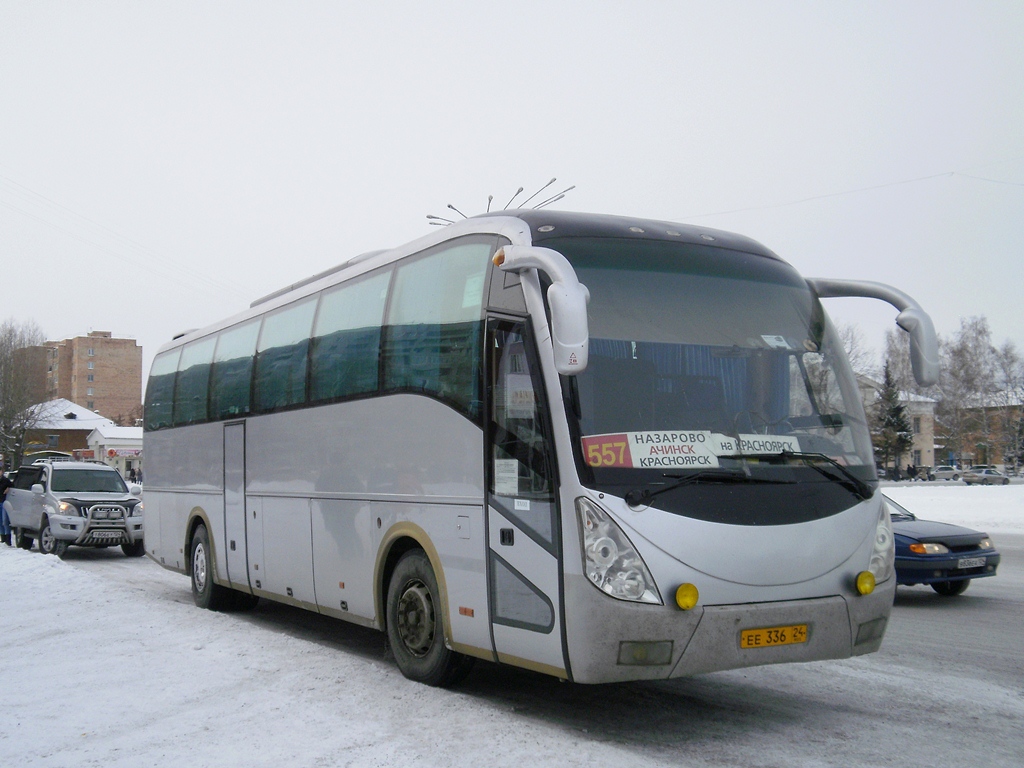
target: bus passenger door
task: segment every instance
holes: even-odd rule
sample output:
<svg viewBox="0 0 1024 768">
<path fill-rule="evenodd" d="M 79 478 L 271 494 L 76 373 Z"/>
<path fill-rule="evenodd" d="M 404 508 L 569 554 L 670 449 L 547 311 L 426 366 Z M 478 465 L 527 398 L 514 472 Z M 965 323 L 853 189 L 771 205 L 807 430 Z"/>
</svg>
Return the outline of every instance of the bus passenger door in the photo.
<svg viewBox="0 0 1024 768">
<path fill-rule="evenodd" d="M 219 550 L 226 554 L 227 576 L 231 585 L 249 592 L 250 588 L 248 573 L 246 532 L 245 465 L 245 422 L 224 425 L 224 521 L 225 541 L 218 543 Z"/>
<path fill-rule="evenodd" d="M 487 348 L 488 382 L 488 577 L 491 631 L 499 660 L 562 677 L 569 673 L 563 646 L 563 627 L 560 530 L 550 425 L 536 353 L 525 322 L 492 318 L 488 324 Z"/>
</svg>

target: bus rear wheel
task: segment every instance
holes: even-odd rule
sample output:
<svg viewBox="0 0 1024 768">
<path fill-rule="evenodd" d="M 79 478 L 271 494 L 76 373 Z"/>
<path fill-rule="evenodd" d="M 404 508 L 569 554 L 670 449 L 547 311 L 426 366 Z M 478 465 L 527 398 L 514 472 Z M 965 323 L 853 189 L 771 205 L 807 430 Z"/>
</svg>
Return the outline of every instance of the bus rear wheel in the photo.
<svg viewBox="0 0 1024 768">
<path fill-rule="evenodd" d="M 391 649 L 400 670 L 408 679 L 439 687 L 450 687 L 464 679 L 472 665 L 473 659 L 446 648 L 444 637 L 444 620 L 436 578 L 426 554 L 421 550 L 413 550 L 404 554 L 397 564 L 389 584 L 387 596 L 387 633 Z"/>
</svg>

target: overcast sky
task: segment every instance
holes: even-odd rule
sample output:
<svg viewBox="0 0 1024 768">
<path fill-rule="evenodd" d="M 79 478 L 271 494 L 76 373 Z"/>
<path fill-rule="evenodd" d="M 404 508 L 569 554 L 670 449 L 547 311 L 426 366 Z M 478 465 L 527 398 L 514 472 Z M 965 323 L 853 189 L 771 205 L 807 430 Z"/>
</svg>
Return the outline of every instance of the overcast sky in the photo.
<svg viewBox="0 0 1024 768">
<path fill-rule="evenodd" d="M 520 185 L 532 191 L 556 175 L 554 190 L 576 185 L 557 208 L 679 221 L 736 231 L 760 240 L 806 275 L 882 280 L 911 293 L 930 312 L 941 335 L 955 332 L 961 317 L 987 315 L 996 344 L 1011 340 L 1024 350 L 1022 238 L 1024 231 L 1024 2 L 507 2 L 100 2 L 0 1 L 0 318 L 34 319 L 53 340 L 101 329 L 140 340 L 146 370 L 157 348 L 182 329 L 203 326 L 247 307 L 251 300 L 366 250 L 402 244 L 430 230 L 425 214 L 451 215 L 448 202 L 470 215 L 484 211 L 490 193 L 500 208 Z M 896 311 L 881 303 L 843 299 L 826 305 L 839 322 L 858 321 L 868 345 L 879 349 Z"/>
</svg>

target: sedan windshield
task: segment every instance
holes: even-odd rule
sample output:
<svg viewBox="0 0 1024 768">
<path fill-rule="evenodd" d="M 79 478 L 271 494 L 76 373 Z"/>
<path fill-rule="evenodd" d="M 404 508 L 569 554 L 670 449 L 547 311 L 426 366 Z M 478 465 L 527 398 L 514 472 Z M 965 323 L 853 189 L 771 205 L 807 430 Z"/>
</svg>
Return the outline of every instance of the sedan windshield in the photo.
<svg viewBox="0 0 1024 768">
<path fill-rule="evenodd" d="M 67 469 L 61 470 L 55 469 L 52 474 L 51 485 L 51 491 L 56 492 L 104 493 L 127 493 L 127 489 L 119 474 L 115 471 L 105 470 L 92 470 L 88 469 L 74 470 Z"/>
<path fill-rule="evenodd" d="M 858 390 L 841 344 L 815 296 L 793 268 L 774 258 L 719 248 L 661 241 L 567 238 L 543 243 L 565 254 L 589 290 L 590 357 L 587 370 L 567 383 L 578 421 L 577 462 L 584 483 L 620 495 L 643 487 L 653 494 L 682 474 L 713 469 L 742 469 L 746 481 L 739 486 L 721 473 L 707 475 L 659 497 L 656 505 L 690 514 L 691 505 L 679 500 L 707 494 L 709 485 L 727 489 L 732 501 L 758 479 L 773 487 L 772 493 L 800 497 L 800 484 L 831 484 L 827 502 L 790 513 L 801 520 L 833 513 L 865 498 L 858 482 L 876 483 L 870 441 Z M 737 511 L 738 518 L 755 525 L 754 519 Z M 718 511 L 694 515 L 719 519 Z M 796 522 L 785 515 L 770 522 Z M 838 464 L 844 472 L 821 470 Z"/>
</svg>

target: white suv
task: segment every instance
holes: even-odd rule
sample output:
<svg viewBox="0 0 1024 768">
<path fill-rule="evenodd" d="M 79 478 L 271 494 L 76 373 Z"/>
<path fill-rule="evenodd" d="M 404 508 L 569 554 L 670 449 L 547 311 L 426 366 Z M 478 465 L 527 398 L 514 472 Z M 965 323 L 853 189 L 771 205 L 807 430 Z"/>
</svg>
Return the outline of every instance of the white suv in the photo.
<svg viewBox="0 0 1024 768">
<path fill-rule="evenodd" d="M 13 486 L 9 488 L 4 502 L 17 546 L 29 550 L 36 538 L 41 552 L 63 557 L 70 545 L 98 547 L 120 545 L 125 555 L 136 558 L 145 554 L 143 538 L 143 506 L 140 487 L 133 485 L 129 491 L 117 470 L 102 464 L 74 462 L 40 462 L 19 468 L 12 478 Z"/>
</svg>

